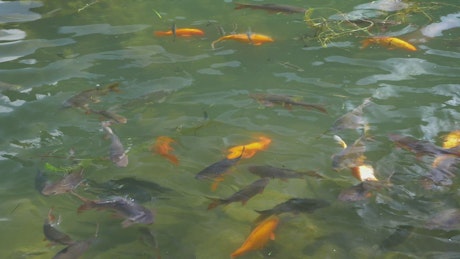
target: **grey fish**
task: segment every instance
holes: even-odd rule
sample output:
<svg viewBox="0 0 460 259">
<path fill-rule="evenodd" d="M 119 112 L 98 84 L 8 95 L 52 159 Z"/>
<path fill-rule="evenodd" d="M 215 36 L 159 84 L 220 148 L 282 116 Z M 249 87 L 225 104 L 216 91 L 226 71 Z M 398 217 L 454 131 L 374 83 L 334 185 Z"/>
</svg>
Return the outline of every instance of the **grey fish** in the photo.
<svg viewBox="0 0 460 259">
<path fill-rule="evenodd" d="M 279 168 L 271 166 L 265 165 L 257 166 L 253 165 L 248 167 L 248 170 L 252 173 L 261 177 L 277 178 L 283 180 L 294 178 L 302 179 L 306 176 L 309 176 L 319 178 L 323 178 L 322 176 L 318 174 L 314 171 L 299 172 L 292 170 L 283 168 Z"/>
<path fill-rule="evenodd" d="M 236 6 L 235 9 L 241 9 L 246 8 L 263 10 L 271 12 L 282 13 L 292 14 L 293 13 L 305 13 L 306 9 L 299 7 L 289 5 L 277 4 L 268 4 L 270 3 L 264 4 L 253 4 L 235 3 Z"/>
<path fill-rule="evenodd" d="M 115 135 L 110 127 L 109 128 L 110 123 L 106 122 L 103 122 L 102 125 L 103 129 L 109 134 L 111 138 L 110 153 L 110 159 L 116 166 L 121 167 L 126 167 L 128 164 L 128 156 L 125 151 L 123 145 L 117 135 Z"/>
<path fill-rule="evenodd" d="M 364 142 L 365 136 L 361 136 L 351 145 L 346 147 L 337 153 L 332 156 L 332 166 L 334 170 L 339 171 L 344 169 L 351 168 L 362 165 L 365 159 L 364 153 L 366 149 L 365 143 Z M 345 145 L 347 144 L 339 137 L 335 135 L 334 138 L 342 144 Z"/>
<path fill-rule="evenodd" d="M 239 157 L 232 159 L 228 159 L 226 158 L 222 160 L 212 164 L 209 166 L 200 171 L 195 177 L 195 179 L 201 180 L 206 179 L 212 179 L 220 177 L 239 161 L 244 152 L 244 148 L 240 156 L 241 157 Z"/>
<path fill-rule="evenodd" d="M 71 191 L 75 189 L 83 180 L 83 168 L 78 171 L 73 172 L 68 174 L 61 179 L 53 183 L 46 183 L 41 191 L 42 194 L 46 196 L 52 195 L 56 195 L 66 193 Z"/>
<path fill-rule="evenodd" d="M 230 203 L 235 202 L 242 201 L 243 205 L 251 198 L 256 195 L 260 193 L 262 193 L 266 186 L 269 182 L 269 178 L 262 178 L 255 181 L 249 185 L 236 192 L 227 198 L 221 199 L 212 199 L 212 202 L 209 204 L 208 209 L 209 210 L 216 207 L 220 205 L 226 205 Z"/>
<path fill-rule="evenodd" d="M 336 120 L 333 124 L 328 131 L 332 131 L 335 132 L 340 131 L 346 129 L 356 129 L 364 127 L 366 123 L 364 119 L 363 118 L 363 109 L 371 103 L 371 98 L 366 98 L 363 103 L 351 111 L 343 115 Z"/>
<path fill-rule="evenodd" d="M 88 110 L 88 105 L 91 103 L 95 103 L 100 102 L 99 97 L 105 95 L 111 91 L 115 92 L 119 91 L 117 87 L 118 87 L 119 83 L 115 82 L 107 85 L 101 88 L 100 87 L 83 91 L 74 96 L 71 97 L 63 103 L 64 108 L 73 107 L 82 108 L 86 110 Z"/>
<path fill-rule="evenodd" d="M 121 124 L 126 124 L 127 122 L 127 118 L 123 116 L 113 112 L 105 110 L 98 110 L 90 109 L 88 110 L 92 113 L 98 114 L 106 118 L 114 121 Z"/>
<path fill-rule="evenodd" d="M 54 259 L 76 259 L 81 257 L 89 248 L 95 240 L 95 238 L 91 238 L 89 239 L 75 242 L 69 245 L 57 253 L 53 258 Z"/>
<path fill-rule="evenodd" d="M 70 238 L 70 236 L 58 230 L 54 227 L 53 226 L 51 222 L 54 217 L 52 214 L 52 210 L 51 208 L 48 214 L 48 217 L 45 219 L 43 227 L 43 232 L 45 236 L 46 239 L 51 242 L 57 244 L 69 245 L 75 242 Z"/>
<path fill-rule="evenodd" d="M 404 242 L 412 233 L 414 231 L 415 227 L 408 225 L 400 225 L 402 226 L 398 226 L 396 230 L 389 236 L 383 240 L 379 246 L 381 250 L 387 250 L 397 246 Z"/>
<path fill-rule="evenodd" d="M 366 181 L 365 181 L 346 189 L 342 190 L 338 197 L 339 201 L 352 202 L 364 200 L 372 196 L 372 191 L 375 189 L 370 182 Z"/>
<path fill-rule="evenodd" d="M 428 229 L 438 229 L 446 231 L 456 230 L 460 229 L 460 210 L 456 208 L 451 208 L 453 209 L 446 209 L 437 213 L 433 216 L 426 222 L 425 227 Z"/>
<path fill-rule="evenodd" d="M 106 199 L 100 200 L 90 200 L 79 195 L 75 193 L 72 193 L 85 202 L 76 210 L 79 212 L 90 209 L 113 210 L 125 218 L 121 225 L 125 228 L 137 223 L 146 224 L 152 224 L 154 221 L 154 216 L 152 211 L 141 205 L 136 203 L 134 200 L 118 196 Z"/>
<path fill-rule="evenodd" d="M 330 205 L 330 203 L 326 201 L 321 199 L 299 198 L 291 198 L 291 199 L 276 205 L 271 209 L 259 211 L 255 211 L 261 215 L 256 219 L 256 223 L 257 222 L 261 221 L 269 217 L 272 215 L 277 215 L 288 212 L 295 213 L 312 213 L 316 210 Z"/>
<path fill-rule="evenodd" d="M 311 104 L 298 101 L 295 100 L 294 97 L 285 95 L 265 94 L 259 93 L 249 94 L 250 97 L 263 104 L 266 106 L 273 106 L 274 104 L 278 104 L 291 110 L 292 106 L 299 106 L 312 110 L 316 110 L 323 113 L 327 114 L 327 110 L 321 105 L 317 104 Z"/>
<path fill-rule="evenodd" d="M 429 155 L 434 156 L 444 154 L 449 154 L 458 156 L 460 155 L 459 148 L 454 148 L 446 149 L 437 146 L 429 141 L 419 140 L 409 136 L 405 136 L 398 134 L 389 134 L 388 136 L 390 140 L 394 142 L 398 146 L 402 148 L 412 152 L 419 156 L 425 155 Z"/>
</svg>

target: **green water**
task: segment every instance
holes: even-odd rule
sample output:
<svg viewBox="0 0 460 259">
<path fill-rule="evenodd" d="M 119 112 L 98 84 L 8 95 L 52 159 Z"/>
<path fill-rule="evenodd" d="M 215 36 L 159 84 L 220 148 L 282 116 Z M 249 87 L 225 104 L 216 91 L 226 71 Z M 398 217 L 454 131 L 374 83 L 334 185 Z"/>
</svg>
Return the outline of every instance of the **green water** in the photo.
<svg viewBox="0 0 460 259">
<path fill-rule="evenodd" d="M 448 231 L 426 229 L 426 223 L 436 212 L 459 207 L 459 181 L 455 177 L 451 185 L 428 191 L 420 186 L 420 178 L 428 174 L 433 159 L 396 148 L 388 138 L 389 133 L 403 134 L 441 145 L 443 135 L 459 129 L 460 77 L 460 8 L 451 0 L 435 6 L 425 1 L 402 16 L 392 16 L 402 24 L 372 29 L 372 33 L 398 37 L 412 42 L 419 49 L 414 52 L 374 45 L 361 49 L 361 42 L 368 34 L 353 27 L 328 23 L 334 29 L 345 33 L 341 37 L 328 39 L 326 47 L 322 47 L 314 30 L 304 22 L 304 14 L 285 15 L 250 9 L 236 10 L 230 1 L 0 1 L 0 162 L 1 168 L 0 203 L 0 258 L 52 258 L 64 245 L 47 246 L 43 233 L 43 222 L 52 206 L 61 219 L 58 229 L 76 240 L 92 238 L 98 227 L 98 237 L 82 258 L 157 258 L 160 253 L 162 258 L 226 258 L 241 245 L 250 232 L 258 210 L 268 209 L 290 198 L 321 198 L 332 204 L 309 214 L 281 214 L 275 241 L 270 241 L 264 249 L 248 253 L 240 258 L 459 258 L 460 252 L 458 228 Z M 159 184 L 142 196 L 136 188 L 123 193 L 155 212 L 155 223 L 147 226 L 155 235 L 156 245 L 144 239 L 137 225 L 124 229 L 108 210 L 76 213 L 81 201 L 69 194 L 44 197 L 33 187 L 37 170 L 44 170 L 52 180 L 59 179 L 65 172 L 50 170 L 75 166 L 79 161 L 84 165 L 86 182 L 75 190 L 81 195 L 92 199 L 108 196 L 95 184 L 130 177 Z M 375 168 L 377 178 L 385 181 L 391 176 L 391 186 L 377 190 L 366 201 L 344 202 L 336 200 L 341 191 L 359 183 L 347 169 L 337 173 L 332 169 L 331 156 L 341 150 L 330 133 L 320 136 L 338 118 L 370 97 L 373 103 L 365 108 L 363 117 L 368 122 L 371 141 L 366 142 L 366 162 Z M 108 160 L 110 140 L 104 137 L 100 116 L 85 113 L 82 109 L 61 107 L 66 100 L 82 91 L 114 82 L 120 82 L 120 92 L 100 96 L 101 101 L 90 105 L 94 110 L 111 110 L 127 118 L 127 124 L 113 124 L 112 128 L 128 151 L 129 166 L 119 169 Z M 288 168 L 299 171 L 316 170 L 324 179 L 311 178 L 270 181 L 264 192 L 252 198 L 244 206 L 238 202 L 207 211 L 210 197 L 227 197 L 257 179 L 246 167 L 254 164 Z M 205 167 L 224 158 L 229 147 L 256 141 L 260 135 L 273 139 L 268 149 L 238 163 L 212 193 L 210 181 L 197 181 L 194 176 Z M 398 12 L 369 11 L 362 6 L 367 1 L 304 1 L 290 0 L 282 3 L 313 9 L 314 22 L 325 22 L 326 18 L 339 12 L 357 14 L 378 13 L 382 18 Z M 298 107 L 287 109 L 280 106 L 266 107 L 248 96 L 252 93 L 291 95 L 308 103 L 323 104 L 328 115 Z M 220 37 L 219 25 L 228 33 L 261 33 L 273 37 L 274 42 L 259 46 L 233 41 L 220 41 L 213 50 L 210 43 Z M 181 162 L 177 166 L 148 149 L 158 136 L 169 136 L 175 140 L 173 152 Z M 174 22 L 178 28 L 191 27 L 203 29 L 205 35 L 191 38 L 155 37 L 153 31 L 170 29 Z M 407 239 L 385 249 L 380 244 L 402 225 L 415 227 Z M 425 26 L 447 21 L 454 25 L 429 38 L 421 31 Z M 360 136 L 360 131 L 346 130 L 337 133 L 349 144 Z M 67 158 L 72 150 L 74 159 Z"/>
</svg>

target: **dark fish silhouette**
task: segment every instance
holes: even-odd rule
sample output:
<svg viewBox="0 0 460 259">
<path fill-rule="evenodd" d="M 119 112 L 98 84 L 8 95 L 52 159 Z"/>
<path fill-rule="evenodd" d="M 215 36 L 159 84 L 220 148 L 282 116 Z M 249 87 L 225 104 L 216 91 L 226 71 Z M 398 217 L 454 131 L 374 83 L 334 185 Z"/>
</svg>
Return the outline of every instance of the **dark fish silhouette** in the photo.
<svg viewBox="0 0 460 259">
<path fill-rule="evenodd" d="M 334 134 L 334 139 L 341 144 L 344 149 L 337 153 L 332 156 L 332 166 L 334 170 L 339 171 L 344 169 L 351 168 L 359 166 L 363 164 L 366 157 L 364 155 L 366 148 L 364 141 L 366 136 L 362 136 L 355 141 L 352 145 L 348 146 L 341 138 Z"/>
<path fill-rule="evenodd" d="M 47 240 L 54 244 L 58 244 L 69 245 L 75 242 L 70 238 L 70 236 L 58 230 L 54 227 L 52 222 L 54 217 L 52 214 L 52 210 L 51 208 L 48 214 L 48 217 L 45 219 L 43 227 L 43 232 Z"/>
<path fill-rule="evenodd" d="M 116 166 L 121 167 L 126 167 L 128 164 L 128 156 L 125 151 L 123 145 L 117 135 L 115 135 L 110 127 L 109 128 L 110 123 L 106 122 L 103 122 L 102 125 L 103 129 L 109 134 L 111 138 L 110 153 L 110 159 Z"/>
<path fill-rule="evenodd" d="M 53 258 L 54 259 L 76 259 L 81 257 L 89 248 L 95 240 L 95 238 L 91 238 L 87 240 L 77 241 L 69 245 L 57 253 Z"/>
<path fill-rule="evenodd" d="M 91 103 L 96 103 L 100 101 L 99 97 L 107 94 L 112 91 L 116 92 L 120 91 L 117 88 L 119 84 L 120 83 L 116 82 L 105 86 L 101 88 L 96 88 L 83 91 L 65 101 L 63 104 L 64 107 L 75 107 L 82 108 L 87 111 L 89 111 L 89 109 L 88 105 Z"/>
<path fill-rule="evenodd" d="M 46 196 L 52 195 L 56 195 L 66 193 L 71 191 L 75 189 L 83 180 L 83 169 L 78 170 L 80 171 L 76 171 L 68 174 L 61 179 L 55 182 L 51 183 L 45 183 L 43 188 L 41 189 L 41 193 Z M 42 172 L 41 174 L 40 170 L 36 178 L 41 178 Z"/>
<path fill-rule="evenodd" d="M 398 226 L 396 230 L 389 236 L 383 240 L 379 246 L 381 250 L 388 250 L 393 248 L 401 244 L 411 235 L 415 228 L 415 227 L 407 225 L 400 225 L 402 226 Z"/>
<path fill-rule="evenodd" d="M 292 170 L 283 168 L 279 168 L 266 165 L 256 166 L 258 165 L 253 165 L 248 167 L 248 170 L 252 173 L 261 177 L 276 178 L 283 180 L 294 178 L 302 179 L 306 176 L 309 176 L 319 178 L 323 178 L 322 176 L 318 174 L 314 171 L 299 172 Z"/>
<path fill-rule="evenodd" d="M 297 214 L 298 213 L 312 213 L 316 210 L 330 205 L 330 203 L 326 201 L 321 199 L 299 198 L 292 198 L 288 200 L 275 206 L 271 209 L 259 211 L 255 211 L 260 214 L 256 221 L 257 222 L 261 221 L 273 215 L 277 215 L 289 212 Z"/>
<path fill-rule="evenodd" d="M 281 95 L 267 94 L 255 93 L 249 95 L 250 97 L 263 104 L 266 106 L 272 106 L 276 104 L 283 105 L 281 106 L 291 109 L 293 105 L 294 106 L 299 106 L 312 110 L 316 110 L 323 113 L 327 114 L 327 110 L 321 105 L 317 104 L 310 104 L 298 101 L 297 101 L 291 96 Z"/>
</svg>

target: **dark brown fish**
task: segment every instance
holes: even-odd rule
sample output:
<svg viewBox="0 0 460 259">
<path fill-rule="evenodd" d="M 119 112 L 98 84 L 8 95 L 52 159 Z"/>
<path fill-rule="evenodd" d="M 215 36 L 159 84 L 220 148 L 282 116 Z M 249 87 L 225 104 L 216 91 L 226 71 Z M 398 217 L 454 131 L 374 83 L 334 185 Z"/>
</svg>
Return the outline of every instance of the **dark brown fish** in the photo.
<svg viewBox="0 0 460 259">
<path fill-rule="evenodd" d="M 98 114 L 106 118 L 121 124 L 126 124 L 127 122 L 127 118 L 123 116 L 110 111 L 104 110 L 97 110 L 89 109 L 90 112 L 96 114 Z"/>
<path fill-rule="evenodd" d="M 54 244 L 58 244 L 69 245 L 75 242 L 70 238 L 70 236 L 58 230 L 54 227 L 52 222 L 54 217 L 52 214 L 52 210 L 51 208 L 47 218 L 45 219 L 43 227 L 43 232 L 47 240 Z"/>
<path fill-rule="evenodd" d="M 359 166 L 363 164 L 365 159 L 364 153 L 366 149 L 365 143 L 364 142 L 365 136 L 362 136 L 355 141 L 352 145 L 348 146 L 346 144 L 341 138 L 335 135 L 334 138 L 345 148 L 332 156 L 332 166 L 334 170 L 338 171 Z"/>
<path fill-rule="evenodd" d="M 330 203 L 326 201 L 321 199 L 299 198 L 292 198 L 288 200 L 275 206 L 271 209 L 267 210 L 257 211 L 260 215 L 255 221 L 258 222 L 273 215 L 278 215 L 284 213 L 288 213 L 288 212 L 297 214 L 300 213 L 312 213 L 316 210 L 330 205 Z"/>
<path fill-rule="evenodd" d="M 101 88 L 100 87 L 92 89 L 86 90 L 70 98 L 63 103 L 63 106 L 67 108 L 68 107 L 72 107 L 83 108 L 84 110 L 88 110 L 88 105 L 91 103 L 96 103 L 100 101 L 99 97 L 107 94 L 110 92 L 119 92 L 118 88 L 117 88 L 119 84 L 120 83 L 116 82 L 105 86 Z"/>
<path fill-rule="evenodd" d="M 80 171 L 76 171 L 68 174 L 61 179 L 53 183 L 46 183 L 41 191 L 42 194 L 46 196 L 52 195 L 56 195 L 66 193 L 71 191 L 75 189 L 83 180 L 83 169 L 78 170 Z"/>
<path fill-rule="evenodd" d="M 282 105 L 284 107 L 290 109 L 294 106 L 301 106 L 307 109 L 314 110 L 327 114 L 327 110 L 321 105 L 317 104 L 310 104 L 302 102 L 297 101 L 291 96 L 279 95 L 269 94 L 256 93 L 248 95 L 252 98 L 266 106 L 272 106 L 276 104 Z"/>
<path fill-rule="evenodd" d="M 445 154 L 459 155 L 457 148 L 446 149 L 439 147 L 432 143 L 428 141 L 419 140 L 409 136 L 405 136 L 397 134 L 389 134 L 389 139 L 395 143 L 398 146 L 414 153 L 418 156 L 429 155 L 434 156 L 438 155 Z"/>
<path fill-rule="evenodd" d="M 437 213 L 432 217 L 431 217 L 424 226 L 428 229 L 437 229 L 447 231 L 456 230 L 460 229 L 460 210 L 455 208 L 451 209 L 446 209 Z"/>
<path fill-rule="evenodd" d="M 159 247 L 156 236 L 153 231 L 149 229 L 146 227 L 140 227 L 138 228 L 141 233 L 141 238 L 147 246 L 151 247 L 157 259 L 161 259 L 161 255 Z"/>
<path fill-rule="evenodd" d="M 292 14 L 293 13 L 305 13 L 306 9 L 299 7 L 287 5 L 277 4 L 272 4 L 266 3 L 268 4 L 263 4 L 257 5 L 259 4 L 253 4 L 235 3 L 236 6 L 235 9 L 241 9 L 246 8 L 263 10 L 271 12 L 280 13 Z"/>
<path fill-rule="evenodd" d="M 269 178 L 262 178 L 255 181 L 249 185 L 243 188 L 227 198 L 221 199 L 215 199 L 213 198 L 211 203 L 209 204 L 208 209 L 209 210 L 214 208 L 220 205 L 226 205 L 235 202 L 241 201 L 244 206 L 248 200 L 254 196 L 260 193 L 262 193 L 266 186 L 269 182 Z"/>
<path fill-rule="evenodd" d="M 200 171 L 195 177 L 195 179 L 201 180 L 206 179 L 213 179 L 221 177 L 225 173 L 239 161 L 244 151 L 243 151 L 239 157 L 232 159 L 228 159 L 226 158 L 222 160 L 212 164 L 209 166 Z"/>
<path fill-rule="evenodd" d="M 57 253 L 53 258 L 54 259 L 76 259 L 81 257 L 89 248 L 95 240 L 95 238 L 91 238 L 87 240 L 79 241 L 75 242 L 69 245 Z"/>
<path fill-rule="evenodd" d="M 252 165 L 254 166 L 248 166 L 248 170 L 252 173 L 259 176 L 260 177 L 277 178 L 283 180 L 285 180 L 293 178 L 301 179 L 305 177 L 305 176 L 309 176 L 319 178 L 323 178 L 322 176 L 318 174 L 314 171 L 299 172 L 292 170 L 283 168 L 279 168 L 265 165 L 259 166 Z"/>
<path fill-rule="evenodd" d="M 343 115 L 336 120 L 333 124 L 328 131 L 332 131 L 335 132 L 340 131 L 346 129 L 355 129 L 362 128 L 366 126 L 366 122 L 363 117 L 363 109 L 371 103 L 371 98 L 366 98 L 363 103 L 351 111 Z"/>
<path fill-rule="evenodd" d="M 152 224 L 154 220 L 154 216 L 152 211 L 141 205 L 137 204 L 134 200 L 122 197 L 116 196 L 108 199 L 100 200 L 90 200 L 79 195 L 75 193 L 72 193 L 85 202 L 76 210 L 79 212 L 90 209 L 107 210 L 112 210 L 116 212 L 120 215 L 126 219 L 122 222 L 122 226 L 125 228 L 137 223 L 144 224 Z"/>
<path fill-rule="evenodd" d="M 455 176 L 455 170 L 460 159 L 454 155 L 449 155 L 443 154 L 435 157 L 429 175 L 426 176 L 427 183 L 431 183 L 437 186 L 450 186 L 453 182 L 452 180 Z M 435 187 L 429 188 L 429 185 L 425 185 L 425 187 L 428 187 L 427 189 L 431 189 Z"/>
<path fill-rule="evenodd" d="M 372 192 L 375 188 L 370 182 L 365 181 L 346 189 L 342 190 L 338 197 L 340 201 L 348 202 L 352 202 L 364 200 L 369 198 L 372 196 Z"/>
<path fill-rule="evenodd" d="M 123 145 L 117 135 L 115 135 L 110 127 L 109 128 L 110 123 L 106 122 L 103 122 L 102 125 L 103 129 L 109 134 L 111 138 L 110 155 L 110 159 L 116 166 L 121 167 L 126 167 L 128 164 L 128 156 L 125 151 Z"/>
</svg>

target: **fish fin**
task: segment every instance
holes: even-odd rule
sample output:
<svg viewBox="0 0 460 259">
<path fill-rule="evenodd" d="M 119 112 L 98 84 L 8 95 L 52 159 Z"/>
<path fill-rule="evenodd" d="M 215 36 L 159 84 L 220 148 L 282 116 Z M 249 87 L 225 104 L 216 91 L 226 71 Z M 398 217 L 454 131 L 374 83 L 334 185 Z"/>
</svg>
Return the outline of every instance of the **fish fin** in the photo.
<svg viewBox="0 0 460 259">
<path fill-rule="evenodd" d="M 210 210 L 222 204 L 222 201 L 220 199 L 210 198 L 208 198 L 212 200 L 212 202 L 208 205 L 207 210 Z"/>
<path fill-rule="evenodd" d="M 223 181 L 224 179 L 223 177 L 219 177 L 217 178 L 216 178 L 211 186 L 211 190 L 214 191 L 216 191 L 219 184 L 219 183 Z"/>
<path fill-rule="evenodd" d="M 167 36 L 172 35 L 172 32 L 168 31 L 155 31 L 154 34 L 156 36 Z"/>
<path fill-rule="evenodd" d="M 92 203 L 90 202 L 84 202 L 82 205 L 77 208 L 77 213 L 80 213 L 86 210 L 88 210 L 92 208 Z"/>
<path fill-rule="evenodd" d="M 371 42 L 371 40 L 369 39 L 365 39 L 367 40 L 363 40 L 362 43 L 361 49 L 363 49 L 367 47 L 368 47 Z"/>
<path fill-rule="evenodd" d="M 176 165 L 179 165 L 179 161 L 178 159 L 175 155 L 169 154 L 166 156 L 170 162 Z"/>
</svg>

